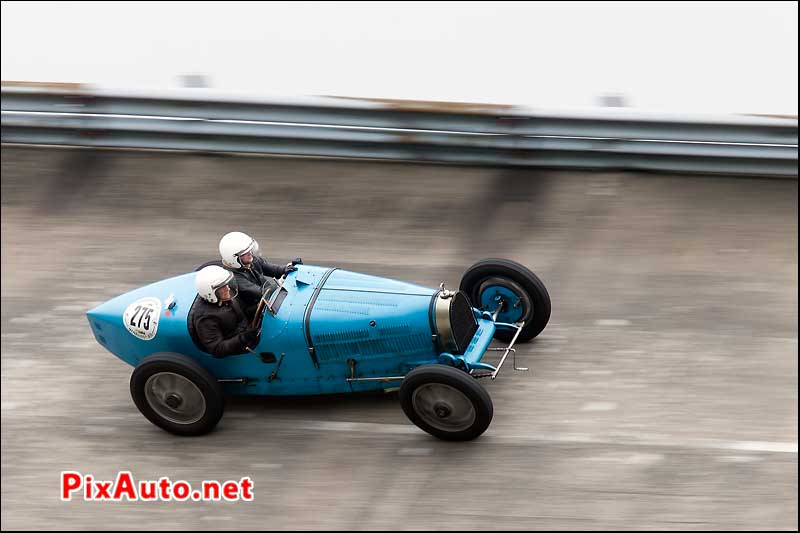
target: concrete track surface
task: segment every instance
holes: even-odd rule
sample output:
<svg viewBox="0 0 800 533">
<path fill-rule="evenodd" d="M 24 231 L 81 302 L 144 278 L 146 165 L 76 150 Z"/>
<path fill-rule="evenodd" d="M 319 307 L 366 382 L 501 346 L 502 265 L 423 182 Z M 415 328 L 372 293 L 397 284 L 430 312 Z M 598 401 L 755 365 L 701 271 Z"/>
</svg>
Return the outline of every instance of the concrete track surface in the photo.
<svg viewBox="0 0 800 533">
<path fill-rule="evenodd" d="M 3 146 L 2 153 L 2 529 L 797 529 L 797 408 L 798 393 L 797 292 L 797 181 L 458 167 L 436 165 Z M 409 423 L 393 395 L 231 400 L 218 430 L 203 438 L 176 438 L 151 425 L 135 408 L 127 390 L 131 369 L 94 342 L 84 315 L 89 307 L 137 286 L 191 270 L 215 256 L 219 236 L 237 228 L 257 237 L 267 258 L 282 262 L 299 255 L 309 264 L 330 265 L 437 287 L 441 280 L 454 288 L 468 265 L 484 257 L 509 257 L 530 266 L 548 286 L 553 302 L 552 322 L 534 342 L 519 346 L 518 361 L 529 373 L 505 370 L 487 386 L 495 405 L 495 419 L 484 437 L 462 445 L 437 441 Z M 73 469 L 103 480 L 129 469 L 137 480 L 227 480 L 250 476 L 255 484 L 255 502 L 61 502 L 58 473 Z"/>
</svg>

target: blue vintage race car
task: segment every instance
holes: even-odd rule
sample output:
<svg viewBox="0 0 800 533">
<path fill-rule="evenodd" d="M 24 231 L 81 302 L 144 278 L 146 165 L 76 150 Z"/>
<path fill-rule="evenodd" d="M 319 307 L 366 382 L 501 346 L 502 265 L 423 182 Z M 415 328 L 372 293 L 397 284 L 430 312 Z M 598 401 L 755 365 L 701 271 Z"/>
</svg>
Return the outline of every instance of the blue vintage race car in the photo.
<svg viewBox="0 0 800 533">
<path fill-rule="evenodd" d="M 464 273 L 458 291 L 429 288 L 380 277 L 297 263 L 297 270 L 278 280 L 266 282 L 255 321 L 261 323 L 260 343 L 248 353 L 218 360 L 202 350 L 191 327 L 193 309 L 197 296 L 192 272 L 145 286 L 104 302 L 86 313 L 97 342 L 135 368 L 129 384 L 133 400 L 144 416 L 157 426 L 178 435 L 199 435 L 213 430 L 224 412 L 224 394 L 251 395 L 310 395 L 398 389 L 401 406 L 410 420 L 426 432 L 446 440 L 471 440 L 485 432 L 494 414 L 490 396 L 475 378 L 495 378 L 516 342 L 528 341 L 540 333 L 549 321 L 551 306 L 548 292 L 537 276 L 525 267 L 507 259 L 489 259 L 478 262 Z M 496 366 L 481 360 L 488 349 L 502 352 Z M 493 337 L 505 342 L 503 348 L 488 348 Z"/>
</svg>

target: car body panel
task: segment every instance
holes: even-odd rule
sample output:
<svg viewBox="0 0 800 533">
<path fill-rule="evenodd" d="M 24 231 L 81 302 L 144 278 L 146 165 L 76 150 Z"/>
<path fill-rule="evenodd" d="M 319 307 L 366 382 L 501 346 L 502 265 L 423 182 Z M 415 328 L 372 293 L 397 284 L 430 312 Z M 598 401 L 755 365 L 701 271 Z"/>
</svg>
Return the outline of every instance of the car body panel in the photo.
<svg viewBox="0 0 800 533">
<path fill-rule="evenodd" d="M 126 363 L 135 366 L 148 355 L 160 352 L 182 353 L 195 359 L 223 383 L 226 393 L 262 395 L 303 395 L 375 390 L 396 386 L 398 382 L 350 381 L 346 378 L 376 378 L 386 376 L 402 376 L 419 364 L 478 364 L 492 338 L 495 327 L 491 318 L 480 318 L 478 331 L 463 355 L 441 354 L 436 345 L 430 311 L 438 290 L 395 280 L 318 266 L 298 265 L 298 269 L 283 280 L 286 296 L 275 315 L 264 312 L 259 345 L 250 353 L 218 359 L 203 351 L 192 341 L 187 324 L 188 315 L 197 294 L 194 284 L 195 273 L 189 273 L 153 283 L 111 299 L 87 312 L 87 318 L 98 342 Z"/>
</svg>

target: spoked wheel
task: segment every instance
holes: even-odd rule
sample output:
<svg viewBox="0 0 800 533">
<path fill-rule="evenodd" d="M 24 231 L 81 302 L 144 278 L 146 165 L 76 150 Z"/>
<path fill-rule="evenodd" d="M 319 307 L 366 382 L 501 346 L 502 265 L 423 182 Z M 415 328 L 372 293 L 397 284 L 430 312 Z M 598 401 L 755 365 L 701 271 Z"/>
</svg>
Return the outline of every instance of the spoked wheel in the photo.
<svg viewBox="0 0 800 533">
<path fill-rule="evenodd" d="M 518 338 L 518 342 L 525 342 L 537 336 L 547 325 L 551 312 L 551 304 L 549 295 L 544 285 L 538 277 L 523 265 L 507 259 L 485 259 L 471 266 L 464 274 L 459 288 L 466 293 L 474 307 L 493 313 L 500 308 L 497 318 L 497 322 L 512 323 L 526 322 Z M 494 337 L 509 342 L 515 334 L 514 330 L 499 327 Z"/>
<path fill-rule="evenodd" d="M 224 411 L 224 399 L 221 387 L 214 377 L 198 363 L 189 357 L 179 354 L 165 353 L 150 356 L 141 361 L 132 374 L 130 385 L 131 393 L 134 402 L 142 414 L 154 424 L 171 433 L 184 436 L 201 435 L 209 432 L 217 425 Z"/>
<path fill-rule="evenodd" d="M 454 441 L 466 441 L 474 439 L 481 435 L 490 425 L 493 414 L 493 405 L 488 392 L 472 377 L 463 371 L 449 366 L 435 364 L 421 366 L 408 373 L 401 384 L 399 395 L 402 408 L 409 419 L 421 429 L 440 439 Z"/>
</svg>

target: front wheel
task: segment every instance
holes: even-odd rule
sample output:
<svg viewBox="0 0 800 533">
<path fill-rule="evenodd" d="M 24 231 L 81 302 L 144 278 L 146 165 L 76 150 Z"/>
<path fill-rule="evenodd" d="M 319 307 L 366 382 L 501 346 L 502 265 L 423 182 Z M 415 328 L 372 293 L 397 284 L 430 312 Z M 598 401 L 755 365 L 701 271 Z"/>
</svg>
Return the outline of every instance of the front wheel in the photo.
<svg viewBox="0 0 800 533">
<path fill-rule="evenodd" d="M 202 435 L 211 431 L 218 423 L 224 413 L 224 397 L 221 387 L 214 377 L 196 361 L 184 355 L 172 353 L 163 353 L 150 356 L 141 361 L 132 374 L 130 384 L 130 390 L 134 402 L 142 414 L 155 425 L 173 434 L 184 436 Z"/>
<path fill-rule="evenodd" d="M 421 429 L 438 438 L 450 441 L 466 441 L 474 439 L 483 434 L 490 424 L 493 416 L 493 405 L 488 392 L 472 377 L 463 371 L 449 366 L 435 364 L 421 366 L 408 373 L 401 384 L 399 395 L 402 408 L 407 417 Z"/>
<path fill-rule="evenodd" d="M 518 338 L 518 342 L 525 342 L 537 336 L 547 325 L 551 312 L 551 304 L 548 292 L 541 280 L 531 271 L 523 265 L 507 259 L 485 259 L 471 266 L 462 277 L 460 289 L 467 294 L 473 307 L 493 313 L 502 305 L 497 317 L 498 322 L 513 323 L 526 322 Z M 516 332 L 512 330 L 499 328 L 494 336 L 509 343 Z"/>
</svg>

